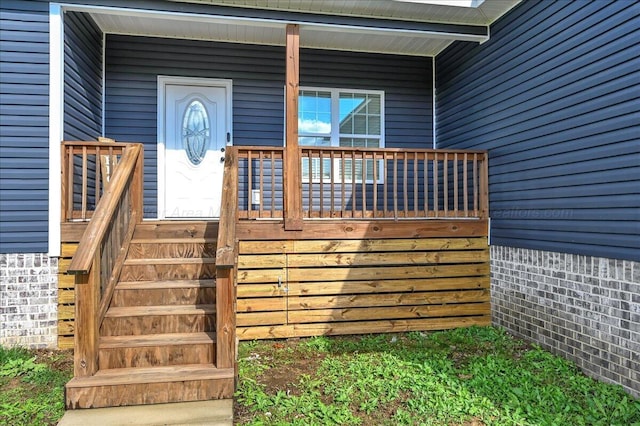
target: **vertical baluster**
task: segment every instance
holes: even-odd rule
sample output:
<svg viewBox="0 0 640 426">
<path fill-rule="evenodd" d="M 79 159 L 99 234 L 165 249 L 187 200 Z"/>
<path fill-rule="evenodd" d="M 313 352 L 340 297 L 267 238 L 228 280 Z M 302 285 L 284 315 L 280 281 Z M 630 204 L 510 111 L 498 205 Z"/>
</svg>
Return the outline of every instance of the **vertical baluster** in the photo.
<svg viewBox="0 0 640 426">
<path fill-rule="evenodd" d="M 449 197 L 448 176 L 449 168 L 449 164 L 448 153 L 446 152 L 444 153 L 443 168 L 443 200 L 444 216 L 448 218 Z"/>
<path fill-rule="evenodd" d="M 474 205 L 473 211 L 474 211 L 473 215 L 478 217 L 478 212 L 479 208 L 478 203 L 478 162 L 477 155 L 475 152 L 473 155 L 473 207 Z"/>
<path fill-rule="evenodd" d="M 403 208 L 404 214 L 402 216 L 407 217 L 409 209 L 408 204 L 408 163 L 407 152 L 403 152 L 403 198 L 404 204 Z"/>
<path fill-rule="evenodd" d="M 373 158 L 372 162 L 373 170 L 373 181 L 372 185 L 373 193 L 373 203 L 372 207 L 373 211 L 373 216 L 375 219 L 378 215 L 377 203 L 378 201 L 378 173 L 377 152 L 373 150 Z"/>
<path fill-rule="evenodd" d="M 95 152 L 96 163 L 95 182 L 95 201 L 94 212 L 96 208 L 100 199 L 101 175 L 101 164 L 100 147 L 96 145 Z"/>
<path fill-rule="evenodd" d="M 393 217 L 397 219 L 398 217 L 398 165 L 397 152 L 393 152 L 393 169 L 394 173 L 393 180 L 393 189 L 392 193 L 393 199 Z"/>
<path fill-rule="evenodd" d="M 422 160 L 423 160 L 423 194 L 424 202 L 423 200 L 424 206 L 424 217 L 428 217 L 428 182 L 429 184 L 428 175 L 428 153 L 424 152 Z"/>
<path fill-rule="evenodd" d="M 468 166 L 468 159 L 466 151 L 463 155 L 463 190 L 464 212 L 464 216 L 468 218 L 468 170 L 467 172 Z"/>
<path fill-rule="evenodd" d="M 419 199 L 418 195 L 419 191 L 418 160 L 419 153 L 414 151 L 413 156 L 413 172 L 414 194 L 414 217 L 419 217 Z"/>
<path fill-rule="evenodd" d="M 265 191 L 264 190 L 264 166 L 263 157 L 264 151 L 260 150 L 259 153 L 259 192 L 260 196 L 259 205 L 259 217 L 264 217 L 264 210 L 263 205 L 264 199 L 263 201 Z"/>
<path fill-rule="evenodd" d="M 342 217 L 345 217 L 346 209 L 346 186 L 345 177 L 346 179 L 345 151 L 340 151 L 341 161 L 340 173 L 341 189 L 341 205 L 340 209 Z"/>
<path fill-rule="evenodd" d="M 382 153 L 383 161 L 383 171 L 384 175 L 383 184 L 383 217 L 387 217 L 388 207 L 388 190 L 387 186 L 389 177 L 387 176 L 388 172 L 387 162 L 388 156 L 386 151 Z"/>
<path fill-rule="evenodd" d="M 67 173 L 68 177 L 67 186 L 67 220 L 73 220 L 74 202 L 74 179 L 75 175 L 74 166 L 74 147 L 69 145 L 68 150 L 68 158 Z"/>
<path fill-rule="evenodd" d="M 366 156 L 366 152 L 361 150 L 362 162 L 361 172 L 362 176 L 362 185 L 361 183 L 362 191 L 362 218 L 366 217 L 367 207 L 367 177 Z"/>
<path fill-rule="evenodd" d="M 324 160 L 324 151 L 319 149 L 319 170 L 320 180 L 319 195 L 320 199 L 319 208 L 319 216 L 324 218 Z"/>
<path fill-rule="evenodd" d="M 253 192 L 252 181 L 253 176 L 252 173 L 252 151 L 248 149 L 247 160 L 248 173 L 247 192 L 247 212 L 248 218 L 252 218 L 252 190 Z"/>
<path fill-rule="evenodd" d="M 335 153 L 332 149 L 330 152 L 330 217 L 334 217 L 335 213 Z"/>
<path fill-rule="evenodd" d="M 356 173 L 356 151 L 350 151 L 351 161 L 351 192 L 352 208 L 351 217 L 355 217 L 356 215 L 357 194 Z"/>
<path fill-rule="evenodd" d="M 271 151 L 270 155 L 271 163 L 271 217 L 275 217 L 275 199 L 276 192 L 275 169 L 275 152 Z"/>
<path fill-rule="evenodd" d="M 434 216 L 438 218 L 438 212 L 439 206 L 438 202 L 439 192 L 438 165 L 438 153 L 434 151 L 433 168 L 433 189 L 434 211 Z"/>
<path fill-rule="evenodd" d="M 454 165 L 453 169 L 454 187 L 454 216 L 459 216 L 458 211 L 458 200 L 459 192 L 458 188 L 459 184 L 458 173 L 458 154 L 454 152 Z"/>
<path fill-rule="evenodd" d="M 489 212 L 488 182 L 488 154 L 484 152 L 481 156 L 481 164 L 479 180 L 480 194 L 480 211 L 480 217 L 484 219 L 488 218 Z"/>
<path fill-rule="evenodd" d="M 308 160 L 309 164 L 308 171 L 309 169 L 308 176 L 308 213 L 308 217 L 312 217 L 313 207 L 313 195 L 312 197 L 313 191 L 313 150 L 309 148 L 308 153 Z"/>
<path fill-rule="evenodd" d="M 87 173 L 88 175 L 87 152 L 87 147 L 83 145 L 82 152 L 82 187 L 81 210 L 81 216 L 83 220 L 86 220 L 87 208 L 87 182 L 88 178 Z"/>
</svg>

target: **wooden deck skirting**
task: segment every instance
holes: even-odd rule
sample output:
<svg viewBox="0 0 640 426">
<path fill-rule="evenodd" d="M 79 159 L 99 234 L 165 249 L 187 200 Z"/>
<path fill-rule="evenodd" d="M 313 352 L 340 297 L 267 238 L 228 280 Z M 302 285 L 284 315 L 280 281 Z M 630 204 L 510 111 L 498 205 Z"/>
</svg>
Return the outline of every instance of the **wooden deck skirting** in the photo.
<svg viewBox="0 0 640 426">
<path fill-rule="evenodd" d="M 237 226 L 239 249 L 237 264 L 237 331 L 239 340 L 441 329 L 490 323 L 489 282 L 489 257 L 486 220 L 466 221 L 454 220 L 424 221 L 405 222 L 369 221 L 339 221 L 305 222 L 304 228 L 289 239 L 282 223 L 240 222 Z"/>
</svg>

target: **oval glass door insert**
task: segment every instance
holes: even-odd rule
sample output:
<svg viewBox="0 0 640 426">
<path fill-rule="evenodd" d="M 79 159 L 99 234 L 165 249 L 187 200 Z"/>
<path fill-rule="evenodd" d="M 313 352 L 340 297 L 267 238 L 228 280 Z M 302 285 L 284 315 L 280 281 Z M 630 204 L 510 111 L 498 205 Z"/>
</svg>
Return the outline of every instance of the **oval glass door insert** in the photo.
<svg viewBox="0 0 640 426">
<path fill-rule="evenodd" d="M 198 100 L 193 100 L 185 110 L 183 118 L 183 125 L 182 140 L 185 151 L 190 162 L 194 165 L 199 165 L 203 160 L 206 154 L 209 145 L 210 135 L 210 127 L 209 116 L 203 103 Z"/>
</svg>

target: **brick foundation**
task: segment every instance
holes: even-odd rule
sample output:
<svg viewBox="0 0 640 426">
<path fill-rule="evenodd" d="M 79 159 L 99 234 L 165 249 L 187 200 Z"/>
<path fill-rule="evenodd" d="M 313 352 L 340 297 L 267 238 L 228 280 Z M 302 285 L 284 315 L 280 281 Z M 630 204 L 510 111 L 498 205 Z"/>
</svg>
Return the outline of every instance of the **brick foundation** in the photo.
<svg viewBox="0 0 640 426">
<path fill-rule="evenodd" d="M 640 263 L 636 262 L 498 246 L 491 246 L 492 298 L 492 322 L 514 334 L 540 344 L 543 348 L 574 361 L 586 374 L 603 381 L 622 385 L 626 391 L 640 398 Z"/>
<path fill-rule="evenodd" d="M 35 348 L 55 348 L 57 344 L 57 275 L 58 263 L 57 258 L 51 258 L 45 254 L 0 254 L 0 345 L 5 347 L 20 346 Z"/>
</svg>

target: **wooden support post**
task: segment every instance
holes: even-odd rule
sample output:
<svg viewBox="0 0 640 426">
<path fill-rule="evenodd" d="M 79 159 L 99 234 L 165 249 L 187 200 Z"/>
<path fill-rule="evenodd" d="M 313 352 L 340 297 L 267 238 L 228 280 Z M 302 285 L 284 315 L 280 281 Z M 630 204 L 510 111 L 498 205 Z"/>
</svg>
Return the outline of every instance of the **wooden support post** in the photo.
<svg viewBox="0 0 640 426">
<path fill-rule="evenodd" d="M 74 377 L 85 377 L 94 375 L 98 369 L 98 352 L 99 336 L 98 311 L 100 300 L 100 251 L 98 250 L 94 256 L 93 264 L 88 274 L 77 274 L 75 288 L 76 293 L 75 314 L 75 318 L 74 322 L 75 326 L 74 367 Z"/>
<path fill-rule="evenodd" d="M 301 162 L 298 141 L 298 108 L 299 86 L 299 26 L 295 24 L 289 24 L 286 28 L 286 142 L 284 176 L 284 230 L 302 230 L 303 221 L 302 216 Z"/>
<path fill-rule="evenodd" d="M 235 321 L 236 313 L 235 302 L 234 267 L 226 267 L 222 268 L 218 267 L 216 271 L 216 364 L 217 368 L 234 368 L 236 359 L 236 328 Z"/>
</svg>

